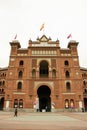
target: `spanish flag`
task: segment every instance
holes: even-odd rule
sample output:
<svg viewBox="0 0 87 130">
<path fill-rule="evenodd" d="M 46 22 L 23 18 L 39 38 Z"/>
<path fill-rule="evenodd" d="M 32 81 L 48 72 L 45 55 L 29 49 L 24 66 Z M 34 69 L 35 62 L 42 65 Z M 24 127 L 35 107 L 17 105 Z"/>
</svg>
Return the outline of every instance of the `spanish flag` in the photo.
<svg viewBox="0 0 87 130">
<path fill-rule="evenodd" d="M 44 22 L 41 26 L 40 31 L 44 28 Z"/>
</svg>

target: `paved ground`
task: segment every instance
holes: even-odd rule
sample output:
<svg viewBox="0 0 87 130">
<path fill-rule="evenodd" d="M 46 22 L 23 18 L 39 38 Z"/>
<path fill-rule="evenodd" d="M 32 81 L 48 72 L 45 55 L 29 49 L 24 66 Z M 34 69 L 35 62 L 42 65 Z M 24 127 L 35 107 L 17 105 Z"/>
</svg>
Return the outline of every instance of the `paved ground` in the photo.
<svg viewBox="0 0 87 130">
<path fill-rule="evenodd" d="M 1 112 L 0 110 L 0 130 L 87 130 L 87 113 L 83 112 L 83 113 L 66 112 L 60 113 L 44 113 L 46 112 L 41 113 L 37 112 L 39 113 L 21 113 L 23 112 L 18 113 L 18 117 L 14 117 L 14 113 L 12 112 Z"/>
</svg>

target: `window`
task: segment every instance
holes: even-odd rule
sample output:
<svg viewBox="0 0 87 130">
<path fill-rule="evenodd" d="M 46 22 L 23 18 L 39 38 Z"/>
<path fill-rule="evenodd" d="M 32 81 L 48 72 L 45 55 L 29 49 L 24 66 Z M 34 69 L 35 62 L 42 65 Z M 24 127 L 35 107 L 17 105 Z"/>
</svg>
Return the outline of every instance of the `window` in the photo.
<svg viewBox="0 0 87 130">
<path fill-rule="evenodd" d="M 54 68 L 52 71 L 52 77 L 56 77 L 56 70 Z"/>
<path fill-rule="evenodd" d="M 87 82 L 83 81 L 84 86 L 87 84 L 85 83 Z"/>
<path fill-rule="evenodd" d="M 69 100 L 67 99 L 65 99 L 65 108 L 68 109 L 69 107 Z"/>
<path fill-rule="evenodd" d="M 22 83 L 20 82 L 18 82 L 17 90 L 18 88 L 18 90 L 22 89 Z"/>
<path fill-rule="evenodd" d="M 64 61 L 65 66 L 68 66 L 69 64 L 70 63 L 66 60 L 67 61 Z"/>
<path fill-rule="evenodd" d="M 87 93 L 87 89 L 84 89 L 84 93 Z"/>
<path fill-rule="evenodd" d="M 36 70 L 34 68 L 32 71 L 32 77 L 36 77 Z"/>
<path fill-rule="evenodd" d="M 17 108 L 18 106 L 18 99 L 14 99 L 14 108 Z"/>
<path fill-rule="evenodd" d="M 23 72 L 21 71 L 19 71 L 18 76 L 20 78 L 22 78 L 23 74 Z"/>
<path fill-rule="evenodd" d="M 19 102 L 19 108 L 23 108 L 23 99 L 20 99 Z"/>
<path fill-rule="evenodd" d="M 20 66 L 23 66 L 24 65 L 24 61 L 22 59 L 19 63 Z"/>
<path fill-rule="evenodd" d="M 66 91 L 68 92 L 72 91 L 71 90 L 70 82 L 67 82 L 66 85 Z"/>
<path fill-rule="evenodd" d="M 48 66 L 48 62 L 44 61 L 43 60 L 40 64 L 39 73 L 40 73 L 40 77 L 48 77 L 49 70 Z"/>
<path fill-rule="evenodd" d="M 74 100 L 72 98 L 70 101 L 70 108 L 74 108 Z"/>
<path fill-rule="evenodd" d="M 2 85 L 2 81 L 0 81 L 0 87 Z"/>
<path fill-rule="evenodd" d="M 14 108 L 23 108 L 23 99 L 20 99 L 18 102 L 18 99 L 14 99 Z"/>
<path fill-rule="evenodd" d="M 3 87 L 5 85 L 5 81 L 3 81 L 2 83 Z"/>
<path fill-rule="evenodd" d="M 4 89 L 2 89 L 2 92 L 4 92 Z"/>
<path fill-rule="evenodd" d="M 65 74 L 66 78 L 69 78 L 70 76 L 70 75 L 69 71 L 66 71 Z"/>
</svg>

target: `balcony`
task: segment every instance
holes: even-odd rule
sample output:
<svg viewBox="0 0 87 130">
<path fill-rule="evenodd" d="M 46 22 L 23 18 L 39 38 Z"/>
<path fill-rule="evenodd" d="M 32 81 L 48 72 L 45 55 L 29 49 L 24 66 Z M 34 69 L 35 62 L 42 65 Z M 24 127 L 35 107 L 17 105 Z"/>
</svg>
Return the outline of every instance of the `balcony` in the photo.
<svg viewBox="0 0 87 130">
<path fill-rule="evenodd" d="M 40 78 L 48 78 L 48 74 L 40 74 Z"/>
</svg>

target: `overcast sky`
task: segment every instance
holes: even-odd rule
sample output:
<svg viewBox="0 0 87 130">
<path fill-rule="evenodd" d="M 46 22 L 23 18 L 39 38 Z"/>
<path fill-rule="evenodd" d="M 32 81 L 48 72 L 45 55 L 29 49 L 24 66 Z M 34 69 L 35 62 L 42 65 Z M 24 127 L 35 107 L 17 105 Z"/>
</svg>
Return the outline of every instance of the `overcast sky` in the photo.
<svg viewBox="0 0 87 130">
<path fill-rule="evenodd" d="M 58 37 L 60 43 L 60 47 L 63 48 L 67 48 L 68 43 L 70 39 L 67 39 L 67 37 L 71 32 L 72 36 L 72 40 L 77 40 L 75 41 L 79 42 L 78 48 L 78 52 L 80 64 L 81 67 L 87 67 L 87 0 L 0 0 L 0 67 L 7 67 L 8 65 L 10 53 L 10 47 L 9 42 L 11 42 L 14 38 L 17 33 L 17 39 L 18 39 L 20 43 L 22 48 L 27 48 L 28 46 L 28 40 L 30 39 L 35 41 L 39 35 L 40 38 L 43 34 L 43 31 L 40 31 L 40 28 L 43 23 L 45 23 L 44 32 L 44 34 L 48 37 L 50 36 L 52 40 L 56 41 Z"/>
</svg>

